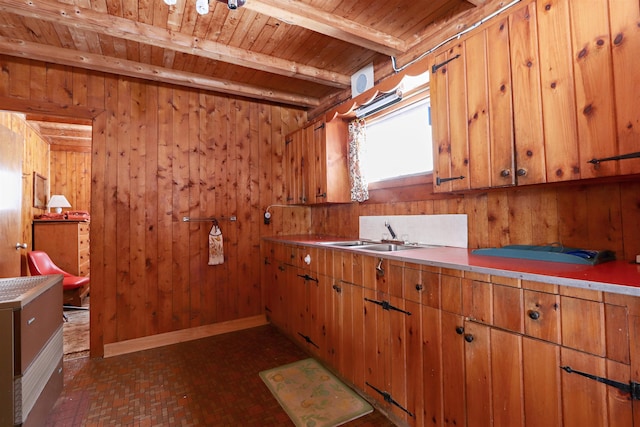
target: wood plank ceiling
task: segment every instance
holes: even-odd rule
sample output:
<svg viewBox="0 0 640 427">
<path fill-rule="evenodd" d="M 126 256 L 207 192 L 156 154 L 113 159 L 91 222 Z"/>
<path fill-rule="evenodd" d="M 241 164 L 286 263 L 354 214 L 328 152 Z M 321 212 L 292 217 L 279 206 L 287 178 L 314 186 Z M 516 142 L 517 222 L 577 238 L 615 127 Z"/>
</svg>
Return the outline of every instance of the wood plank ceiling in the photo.
<svg viewBox="0 0 640 427">
<path fill-rule="evenodd" d="M 200 16 L 196 10 L 196 0 L 177 0 L 176 5 L 169 6 L 162 0 L 1 0 L 0 5 L 0 54 L 9 55 L 182 85 L 309 109 L 326 109 L 350 97 L 351 75 L 369 63 L 375 63 L 376 81 L 392 73 L 391 56 L 397 58 L 399 63 L 408 62 L 429 48 L 503 6 L 507 2 L 496 0 L 246 0 L 246 5 L 231 11 L 224 0 L 210 0 L 210 13 Z"/>
</svg>

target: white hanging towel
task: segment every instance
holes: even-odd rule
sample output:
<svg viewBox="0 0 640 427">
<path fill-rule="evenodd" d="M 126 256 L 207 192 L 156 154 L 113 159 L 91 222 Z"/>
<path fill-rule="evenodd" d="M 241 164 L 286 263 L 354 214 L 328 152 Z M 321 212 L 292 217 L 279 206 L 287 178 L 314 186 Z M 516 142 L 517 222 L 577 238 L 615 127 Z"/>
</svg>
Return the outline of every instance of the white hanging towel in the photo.
<svg viewBox="0 0 640 427">
<path fill-rule="evenodd" d="M 223 237 L 220 229 L 217 223 L 213 225 L 210 231 L 208 239 L 209 241 L 209 258 L 208 265 L 218 265 L 224 263 L 223 242 Z"/>
</svg>

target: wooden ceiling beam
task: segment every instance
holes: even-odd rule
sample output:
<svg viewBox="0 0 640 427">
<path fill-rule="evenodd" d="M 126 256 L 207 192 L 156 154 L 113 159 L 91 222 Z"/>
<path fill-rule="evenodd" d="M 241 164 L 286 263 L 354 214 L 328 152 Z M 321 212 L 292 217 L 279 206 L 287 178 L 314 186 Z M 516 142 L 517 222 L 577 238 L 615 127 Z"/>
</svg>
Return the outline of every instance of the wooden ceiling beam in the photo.
<svg viewBox="0 0 640 427">
<path fill-rule="evenodd" d="M 220 92 L 228 94 L 304 107 L 311 107 L 319 105 L 318 99 L 285 92 L 270 90 L 255 86 L 225 80 L 206 77 L 197 74 L 179 71 L 101 55 L 84 53 L 73 50 L 14 39 L 0 37 L 0 54 L 76 67 L 137 78 Z"/>
<path fill-rule="evenodd" d="M 84 118 L 51 116 L 51 115 L 29 113 L 25 115 L 25 119 L 30 122 L 41 122 L 40 125 L 43 126 L 48 126 L 53 124 L 84 125 L 90 127 L 92 124 L 92 120 L 82 119 Z"/>
<path fill-rule="evenodd" d="M 63 4 L 52 0 L 1 0 L 0 11 L 64 25 L 79 30 L 90 31 L 165 49 L 175 51 L 271 73 L 295 78 L 333 87 L 346 88 L 351 84 L 350 76 L 258 53 L 187 35 L 146 24 L 76 6 Z"/>
<path fill-rule="evenodd" d="M 407 44 L 403 40 L 358 23 L 307 5 L 299 1 L 289 0 L 249 0 L 243 8 L 278 19 L 284 22 L 298 26 L 353 44 L 390 56 L 394 56 L 406 52 Z"/>
<path fill-rule="evenodd" d="M 486 2 L 488 0 L 465 0 L 469 3 L 476 7 L 483 6 Z"/>
<path fill-rule="evenodd" d="M 91 138 L 92 126 L 90 125 L 77 125 L 64 123 L 44 122 L 28 120 L 30 123 L 38 126 L 40 133 L 61 138 L 70 139 L 86 139 L 87 137 Z"/>
</svg>

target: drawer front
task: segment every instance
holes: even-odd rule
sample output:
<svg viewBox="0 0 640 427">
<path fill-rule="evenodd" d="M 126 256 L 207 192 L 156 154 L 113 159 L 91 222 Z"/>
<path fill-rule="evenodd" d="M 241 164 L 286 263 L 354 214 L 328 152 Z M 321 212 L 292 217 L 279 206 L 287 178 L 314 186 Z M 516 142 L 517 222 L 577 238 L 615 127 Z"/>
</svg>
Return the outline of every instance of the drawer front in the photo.
<svg viewBox="0 0 640 427">
<path fill-rule="evenodd" d="M 14 313 L 17 318 L 15 322 L 17 330 L 15 338 L 16 342 L 15 371 L 17 375 L 22 375 L 54 333 L 62 324 L 63 319 L 62 314 L 63 296 L 62 283 L 60 282 L 50 288 L 37 298 L 32 301 L 21 310 Z"/>
<path fill-rule="evenodd" d="M 63 327 L 61 325 L 52 336 L 38 354 L 32 363 L 22 376 L 16 377 L 14 382 L 15 404 L 15 423 L 26 425 L 26 421 L 29 420 L 29 425 L 43 425 L 43 423 L 32 423 L 38 418 L 42 417 L 31 411 L 38 408 L 38 403 L 42 398 L 46 398 L 43 393 L 47 387 L 52 381 L 58 385 L 53 387 L 56 390 L 61 388 L 63 377 L 62 358 L 63 360 Z M 55 401 L 51 402 L 51 396 L 47 405 L 50 408 Z M 37 410 L 34 412 L 41 412 Z"/>
<path fill-rule="evenodd" d="M 557 344 L 561 344 L 560 335 L 560 300 L 558 295 L 541 292 L 524 290 L 524 312 L 525 334 L 529 336 L 552 342 Z"/>
</svg>

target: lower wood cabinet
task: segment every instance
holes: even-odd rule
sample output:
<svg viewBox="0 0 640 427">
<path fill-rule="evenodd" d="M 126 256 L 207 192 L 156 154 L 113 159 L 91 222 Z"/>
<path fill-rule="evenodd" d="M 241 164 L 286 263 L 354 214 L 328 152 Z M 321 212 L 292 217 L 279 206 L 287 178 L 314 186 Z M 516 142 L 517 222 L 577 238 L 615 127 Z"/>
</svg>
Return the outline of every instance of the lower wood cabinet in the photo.
<svg viewBox="0 0 640 427">
<path fill-rule="evenodd" d="M 62 275 L 20 277 L 0 280 L 0 426 L 44 426 L 48 414 L 58 398 L 63 386 Z"/>
<path fill-rule="evenodd" d="M 267 313 L 272 322 L 372 401 L 398 425 L 419 426 L 524 426 L 639 426 L 640 406 L 627 389 L 640 381 L 640 299 L 460 271 L 408 264 L 366 256 L 354 258 L 327 250 L 325 259 L 334 260 L 333 277 L 313 274 L 274 259 L 266 262 L 263 272 Z M 311 344 L 301 335 L 306 335 L 316 344 Z"/>
</svg>

